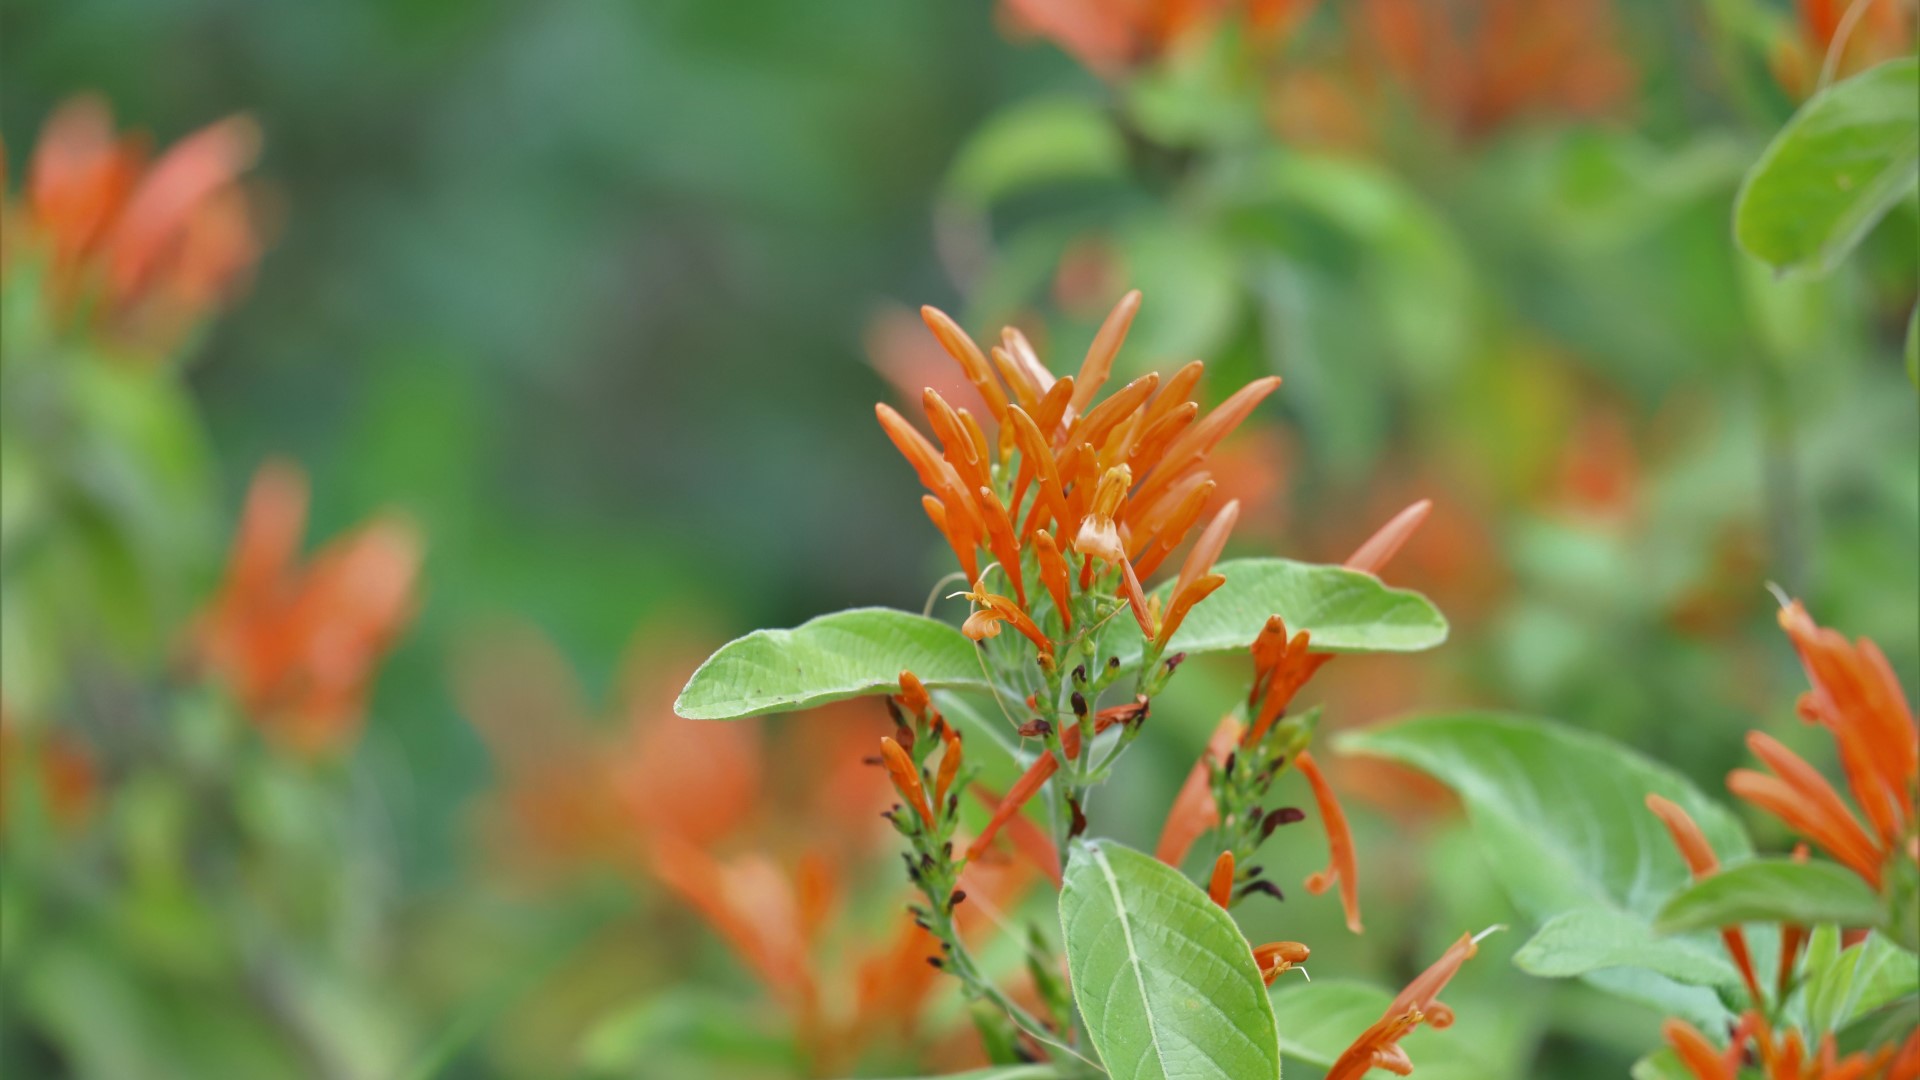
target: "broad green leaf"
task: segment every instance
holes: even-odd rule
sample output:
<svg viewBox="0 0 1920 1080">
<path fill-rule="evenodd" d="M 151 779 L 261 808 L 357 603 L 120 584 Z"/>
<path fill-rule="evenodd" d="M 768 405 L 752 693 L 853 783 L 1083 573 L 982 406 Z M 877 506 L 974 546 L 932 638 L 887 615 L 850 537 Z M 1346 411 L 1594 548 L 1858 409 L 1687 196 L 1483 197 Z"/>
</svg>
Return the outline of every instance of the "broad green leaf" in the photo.
<svg viewBox="0 0 1920 1080">
<path fill-rule="evenodd" d="M 754 631 L 723 646 L 696 671 L 674 705 L 677 714 L 689 719 L 733 719 L 766 713 L 809 708 L 850 698 L 896 690 L 901 670 L 910 670 L 929 686 L 989 689 L 974 644 L 950 624 L 892 609 L 864 607 L 821 616 L 790 630 L 771 629 Z"/>
<path fill-rule="evenodd" d="M 1920 172 L 1920 61 L 1911 57 L 1887 62 L 1837 84 L 1809 99 L 1776 137 L 1747 176 L 1736 202 L 1734 230 L 1743 250 L 1778 269 L 1806 267 L 1821 273 L 1830 272 L 1894 205 L 1914 191 Z"/>
<path fill-rule="evenodd" d="M 1801 1006 L 1809 1030 L 1813 1032 L 1837 1031 L 1854 1020 L 1901 998 L 1920 994 L 1920 957 L 1894 945 L 1876 933 L 1855 945 L 1836 954 L 1838 931 L 1830 926 L 1816 930 L 1816 937 L 1826 939 L 1826 948 L 1817 950 L 1810 944 L 1806 960 L 1805 981 Z"/>
<path fill-rule="evenodd" d="M 1687 883 L 1689 874 L 1660 823 L 1644 804 L 1646 794 L 1657 793 L 1688 810 L 1722 859 L 1738 859 L 1750 853 L 1749 841 L 1732 816 L 1673 770 L 1609 740 L 1545 720 L 1486 714 L 1461 714 L 1428 717 L 1350 734 L 1339 742 L 1345 750 L 1393 759 L 1427 773 L 1451 787 L 1466 804 L 1468 819 L 1494 873 L 1518 909 L 1537 925 L 1565 912 L 1601 907 L 1648 922 L 1668 897 Z M 1646 968 L 1599 968 L 1582 977 L 1596 987 L 1702 1023 L 1720 1023 L 1726 1013 L 1715 994 Z"/>
<path fill-rule="evenodd" d="M 1724 861 L 1750 854 L 1749 841 L 1734 818 L 1677 772 L 1613 741 L 1546 720 L 1491 714 L 1458 714 L 1426 717 L 1348 734 L 1339 744 L 1348 751 L 1387 758 L 1426 772 L 1452 788 L 1461 797 L 1493 868 L 1517 906 L 1538 923 L 1570 910 L 1603 906 L 1651 917 L 1690 877 L 1660 822 L 1644 805 L 1647 794 L 1659 794 L 1686 809 Z"/>
<path fill-rule="evenodd" d="M 1608 968 L 1635 967 L 1647 969 L 1689 986 L 1738 989 L 1741 978 L 1728 960 L 1718 953 L 1683 939 L 1658 937 L 1642 918 L 1607 908 L 1589 908 L 1567 912 L 1550 919 L 1512 958 L 1515 965 L 1529 974 L 1551 978 L 1573 978 Z"/>
<path fill-rule="evenodd" d="M 1420 593 L 1388 587 L 1371 575 L 1339 567 L 1268 558 L 1225 560 L 1214 567 L 1227 582 L 1192 609 L 1168 645 L 1168 653 L 1183 652 L 1190 655 L 1248 649 L 1270 616 L 1281 615 L 1290 632 L 1307 631 L 1316 652 L 1414 652 L 1432 648 L 1444 642 L 1449 628 L 1444 616 Z M 1171 591 L 1170 582 L 1155 590 L 1164 606 Z M 1130 649 L 1138 656 L 1137 628 Z M 1125 619 L 1121 633 L 1133 624 Z"/>
<path fill-rule="evenodd" d="M 1096 101 L 1078 98 L 1057 97 L 1031 100 L 1002 111 L 987 122 L 962 147 L 948 175 L 947 189 L 954 197 L 983 206 L 1024 189 L 1062 181 L 1117 176 L 1125 164 L 1125 146 L 1110 117 Z"/>
<path fill-rule="evenodd" d="M 1300 981 L 1274 991 L 1271 1000 L 1282 1035 L 1282 1055 L 1321 1068 L 1329 1067 L 1360 1034 L 1384 1015 L 1394 995 L 1378 987 L 1349 980 L 1319 980 L 1312 982 Z M 1499 1074 L 1468 1039 L 1473 1027 L 1472 1018 L 1464 1018 L 1445 1031 L 1422 1026 L 1402 1042 L 1415 1064 L 1415 1074 L 1423 1080 L 1473 1080 Z"/>
<path fill-rule="evenodd" d="M 1655 926 L 1663 934 L 1717 928 L 1751 922 L 1806 925 L 1877 926 L 1885 920 L 1885 909 L 1876 893 L 1856 875 L 1832 863 L 1799 863 L 1783 859 L 1761 859 L 1730 866 L 1691 885 L 1670 900 L 1657 915 Z"/>
<path fill-rule="evenodd" d="M 1250 948 L 1230 916 L 1176 869 L 1110 841 L 1078 841 L 1072 846 L 1059 905 L 1073 993 L 1095 1047 L 1113 1080 L 1276 1080 L 1281 1070 L 1274 1015 Z"/>
</svg>

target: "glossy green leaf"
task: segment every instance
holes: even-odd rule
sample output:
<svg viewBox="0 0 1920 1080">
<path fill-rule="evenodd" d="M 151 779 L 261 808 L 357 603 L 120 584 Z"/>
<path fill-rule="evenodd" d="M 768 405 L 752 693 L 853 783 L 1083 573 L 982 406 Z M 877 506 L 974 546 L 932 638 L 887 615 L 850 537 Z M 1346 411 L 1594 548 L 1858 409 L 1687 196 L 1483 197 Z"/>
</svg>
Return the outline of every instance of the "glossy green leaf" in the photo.
<svg viewBox="0 0 1920 1080">
<path fill-rule="evenodd" d="M 1805 925 L 1877 926 L 1886 918 L 1881 900 L 1867 884 L 1848 870 L 1831 863 L 1798 863 L 1784 859 L 1761 859 L 1730 866 L 1685 888 L 1661 909 L 1654 925 L 1663 933 L 1717 928 L 1751 922 Z"/>
<path fill-rule="evenodd" d="M 950 624 L 893 609 L 861 608 L 821 616 L 790 630 L 757 630 L 722 647 L 695 672 L 675 703 L 676 713 L 690 719 L 729 719 L 808 708 L 850 698 L 896 690 L 901 670 L 911 670 L 929 687 L 989 688 L 973 643 Z"/>
<path fill-rule="evenodd" d="M 1735 235 L 1743 250 L 1778 269 L 1803 267 L 1829 272 L 1900 199 L 1910 196 L 1920 175 L 1920 61 L 1911 57 L 1887 62 L 1837 84 L 1810 99 L 1779 133 L 1747 176 L 1735 205 Z"/>
<path fill-rule="evenodd" d="M 1125 160 L 1125 147 L 1111 119 L 1097 102 L 1081 98 L 1057 97 L 1027 101 L 1009 108 L 994 116 L 967 141 L 955 160 L 946 182 L 950 195 L 982 206 L 1029 188 L 1064 181 L 1119 175 Z"/>
<path fill-rule="evenodd" d="M 1073 993 L 1094 1044 L 1113 1080 L 1273 1080 L 1280 1075 L 1280 1055 L 1273 1011 L 1248 944 L 1230 916 L 1183 875 L 1155 859 L 1107 840 L 1073 844 L 1059 905 Z"/>
<path fill-rule="evenodd" d="M 1282 1055 L 1323 1069 L 1331 1065 L 1359 1035 L 1384 1015 L 1394 996 L 1382 988 L 1350 980 L 1302 980 L 1274 990 L 1271 1000 L 1282 1035 Z M 1407 1037 L 1402 1044 L 1415 1063 L 1415 1074 L 1425 1080 L 1473 1080 L 1499 1074 L 1468 1039 L 1473 1029 L 1472 1018 L 1465 1018 L 1444 1031 L 1423 1026 Z"/>
<path fill-rule="evenodd" d="M 1718 952 L 1681 938 L 1659 937 L 1642 918 L 1607 908 L 1589 908 L 1566 912 L 1551 919 L 1514 955 L 1513 963 L 1528 974 L 1551 978 L 1573 978 L 1608 968 L 1633 967 L 1649 969 L 1685 985 L 1737 989 L 1741 978 L 1728 960 Z"/>
<path fill-rule="evenodd" d="M 1688 810 L 1722 858 L 1739 859 L 1751 851 L 1748 839 L 1732 816 L 1673 770 L 1610 740 L 1545 720 L 1490 714 L 1462 714 L 1427 717 L 1347 735 L 1339 744 L 1349 751 L 1385 757 L 1424 771 L 1451 787 L 1464 801 L 1473 831 L 1495 876 L 1520 911 L 1538 925 L 1567 912 L 1601 907 L 1648 923 L 1665 900 L 1688 882 L 1690 876 L 1657 818 L 1644 805 L 1648 793 L 1660 794 Z M 1715 994 L 1647 968 L 1622 967 L 1591 970 L 1583 980 L 1607 991 L 1701 1023 L 1718 1023 L 1726 1013 Z"/>
<path fill-rule="evenodd" d="M 1430 649 L 1446 641 L 1448 622 L 1433 604 L 1418 592 L 1388 587 L 1374 576 L 1340 567 L 1270 558 L 1226 560 L 1214 567 L 1227 582 L 1193 609 L 1169 643 L 1168 652 L 1197 654 L 1248 649 L 1270 616 L 1280 614 L 1291 632 L 1308 631 L 1316 652 L 1410 652 Z M 1155 590 L 1164 605 L 1172 589 L 1170 582 Z M 1124 634 L 1132 622 L 1114 620 Z M 1137 628 L 1130 651 L 1138 655 Z"/>
<path fill-rule="evenodd" d="M 1839 1030 L 1855 1020 L 1904 997 L 1920 996 L 1920 956 L 1894 945 L 1877 933 L 1844 950 L 1838 950 L 1838 930 L 1830 925 L 1816 930 L 1807 952 L 1804 974 L 1805 983 L 1800 1004 L 1807 1028 L 1814 1033 Z"/>
</svg>

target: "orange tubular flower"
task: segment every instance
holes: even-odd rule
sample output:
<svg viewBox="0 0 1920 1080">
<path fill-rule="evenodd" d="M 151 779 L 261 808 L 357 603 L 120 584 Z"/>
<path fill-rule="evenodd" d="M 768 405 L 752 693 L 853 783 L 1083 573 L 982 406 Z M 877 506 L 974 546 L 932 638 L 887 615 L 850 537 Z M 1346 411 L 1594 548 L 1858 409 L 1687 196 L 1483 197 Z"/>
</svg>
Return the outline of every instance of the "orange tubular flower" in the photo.
<svg viewBox="0 0 1920 1080">
<path fill-rule="evenodd" d="M 1664 1036 L 1694 1080 L 1733 1080 L 1745 1074 L 1742 1066 L 1757 1065 L 1761 1080 L 1915 1080 L 1918 1057 L 1908 1060 L 1920 1045 L 1920 1033 L 1909 1035 L 1903 1047 L 1885 1046 L 1871 1053 L 1863 1051 L 1841 1056 L 1832 1033 L 1824 1033 L 1810 1052 L 1806 1039 L 1796 1030 L 1774 1033 L 1761 1013 L 1749 1009 L 1734 1028 L 1728 1047 L 1719 1052 L 1699 1031 L 1683 1021 L 1668 1019 L 1663 1026 Z"/>
<path fill-rule="evenodd" d="M 1748 733 L 1747 745 L 1776 775 L 1738 768 L 1728 775 L 1727 786 L 1733 794 L 1775 815 L 1863 878 L 1876 890 L 1880 889 L 1886 854 L 1855 818 L 1828 782 L 1806 761 L 1769 736 L 1757 731 Z"/>
<path fill-rule="evenodd" d="M 1326 1080 L 1359 1080 L 1376 1067 L 1404 1076 L 1412 1072 L 1414 1065 L 1397 1043 L 1423 1022 L 1437 1029 L 1449 1027 L 1454 1019 L 1451 1009 L 1437 1001 L 1437 997 L 1458 970 L 1477 950 L 1477 938 L 1472 935 L 1463 935 L 1431 966 L 1411 982 L 1394 999 L 1381 1019 L 1362 1033 L 1334 1063 L 1326 1075 Z"/>
<path fill-rule="evenodd" d="M 1210 899 L 1217 905 L 1224 909 L 1230 907 L 1233 882 L 1235 877 L 1235 860 L 1232 851 L 1224 851 L 1218 856 L 1210 878 L 1208 891 Z"/>
<path fill-rule="evenodd" d="M 379 519 L 325 546 L 306 567 L 297 566 L 299 538 L 306 518 L 305 478 L 291 465 L 275 463 L 262 467 L 250 488 L 224 585 L 198 619 L 191 637 L 196 662 L 227 684 L 248 716 L 304 753 L 319 753 L 337 748 L 357 728 L 378 663 L 415 610 L 414 587 L 421 557 L 420 542 L 412 527 L 392 518 Z"/>
<path fill-rule="evenodd" d="M 219 121 L 183 139 L 149 165 L 142 138 L 117 134 L 109 108 L 98 98 L 84 97 L 66 103 L 49 118 L 30 163 L 23 207 L 8 206 L 3 267 L 32 250 L 47 258 L 53 299 L 64 315 L 87 311 L 110 339 L 144 351 L 172 350 L 204 315 L 235 292 L 259 255 L 255 210 L 239 179 L 258 157 L 258 128 L 241 116 Z"/>
<path fill-rule="evenodd" d="M 1738 1074 L 1739 1059 L 1737 1046 L 1723 1053 L 1716 1051 L 1710 1042 L 1696 1029 L 1686 1022 L 1676 1019 L 1667 1019 L 1663 1025 L 1663 1034 L 1683 1064 L 1697 1080 L 1735 1080 Z"/>
<path fill-rule="evenodd" d="M 1310 956 L 1310 949 L 1300 942 L 1281 941 L 1258 946 L 1253 951 L 1256 964 L 1262 975 L 1265 984 L 1271 986 L 1280 974 L 1305 963 Z"/>
<path fill-rule="evenodd" d="M 1850 644 L 1842 634 L 1817 626 L 1797 600 L 1782 608 L 1778 620 L 1799 653 L 1813 688 L 1799 699 L 1799 711 L 1807 721 L 1828 729 L 1836 741 L 1851 793 L 1884 844 L 1894 844 L 1912 829 L 1916 787 L 1920 780 L 1920 737 L 1913 712 L 1883 653 L 1867 638 Z"/>
<path fill-rule="evenodd" d="M 1647 806 L 1662 822 L 1696 881 L 1718 872 L 1718 859 L 1701 830 L 1682 807 L 1656 794 L 1649 794 L 1645 801 Z M 1738 925 L 1722 928 L 1723 941 L 1740 974 L 1753 1002 L 1757 1004 L 1763 1000 L 1743 931 Z M 1791 969 L 1792 957 L 1790 949 L 1782 953 L 1783 970 Z"/>
<path fill-rule="evenodd" d="M 928 828 L 933 828 L 934 818 L 919 772 L 911 758 L 894 739 L 883 735 L 881 742 L 883 763 L 896 789 L 904 800 L 915 810 Z"/>
<path fill-rule="evenodd" d="M 1239 506 L 1238 501 L 1229 501 L 1203 531 L 1182 567 L 1173 590 L 1168 610 L 1155 635 L 1155 646 L 1164 647 L 1192 608 L 1226 582 L 1224 576 L 1210 572 L 1238 518 Z"/>
<path fill-rule="evenodd" d="M 1105 78 L 1116 78 L 1135 66 L 1152 62 L 1188 38 L 1205 34 L 1228 18 L 1237 15 L 1255 40 L 1269 40 L 1299 19 L 1310 3 L 1302 0 L 1032 0 L 1003 0 L 1001 11 L 1013 35 L 1048 38 L 1091 71 Z"/>
<path fill-rule="evenodd" d="M 1223 764 L 1240 740 L 1243 728 L 1233 715 L 1221 719 L 1200 759 L 1195 763 L 1175 800 L 1155 849 L 1155 857 L 1166 864 L 1177 867 L 1184 861 L 1194 842 L 1217 822 L 1218 812 L 1210 788 L 1210 770 Z"/>
<path fill-rule="evenodd" d="M 997 636 L 1002 622 L 1008 623 L 1033 643 L 1043 656 L 1051 658 L 1052 643 L 1019 605 L 1009 598 L 985 591 L 984 584 L 977 583 L 973 591 L 954 595 L 964 596 L 978 606 L 963 624 L 962 631 L 970 639 L 978 641 Z"/>
<path fill-rule="evenodd" d="M 1310 894 L 1318 895 L 1337 882 L 1348 929 L 1355 934 L 1363 933 L 1357 894 L 1357 867 L 1351 834 L 1344 811 L 1317 766 L 1310 752 L 1302 751 L 1296 759 L 1297 766 L 1310 783 L 1329 842 L 1330 860 L 1327 870 L 1310 875 L 1304 884 Z"/>
</svg>

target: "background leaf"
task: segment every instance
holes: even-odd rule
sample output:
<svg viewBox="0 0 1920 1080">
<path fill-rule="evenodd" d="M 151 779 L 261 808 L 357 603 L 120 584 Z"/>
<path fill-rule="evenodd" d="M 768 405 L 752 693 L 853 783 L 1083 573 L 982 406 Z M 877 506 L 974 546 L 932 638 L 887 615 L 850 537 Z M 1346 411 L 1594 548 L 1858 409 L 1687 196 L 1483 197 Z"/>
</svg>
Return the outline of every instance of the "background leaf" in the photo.
<svg viewBox="0 0 1920 1080">
<path fill-rule="evenodd" d="M 1514 964 L 1526 973 L 1549 978 L 1576 977 L 1607 968 L 1642 967 L 1691 986 L 1739 988 L 1741 979 L 1732 964 L 1719 953 L 1682 939 L 1658 937 L 1643 919 L 1608 908 L 1587 908 L 1564 913 L 1549 920 L 1513 957 Z"/>
<path fill-rule="evenodd" d="M 1106 840 L 1073 844 L 1060 901 L 1060 916 L 1074 995 L 1093 1042 L 1113 1080 L 1258 1080 L 1280 1076 L 1280 1053 L 1273 1011 L 1248 945 L 1232 918 L 1178 871 L 1150 857 Z"/>
<path fill-rule="evenodd" d="M 1657 792 L 1690 813 L 1723 860 L 1749 854 L 1750 843 L 1734 818 L 1675 771 L 1612 741 L 1546 720 L 1487 714 L 1459 714 L 1423 718 L 1346 735 L 1339 744 L 1348 751 L 1384 757 L 1424 771 L 1452 788 L 1465 802 L 1471 825 L 1495 874 L 1519 910 L 1538 925 L 1568 911 L 1601 908 L 1648 923 L 1669 896 L 1688 882 L 1689 875 L 1657 818 L 1644 806 L 1645 795 Z M 1645 968 L 1604 968 L 1583 977 L 1600 988 L 1702 1022 L 1717 1023 L 1726 1013 L 1714 994 Z"/>
<path fill-rule="evenodd" d="M 730 642 L 707 660 L 694 674 L 674 705 L 678 714 L 689 719 L 732 719 L 772 712 L 803 709 L 845 699 L 897 689 L 899 672 L 910 669 L 930 687 L 989 688 L 973 643 L 947 623 L 892 609 L 863 607 L 819 617 L 790 630 L 758 630 Z"/>
<path fill-rule="evenodd" d="M 1109 116 L 1096 102 L 1076 97 L 1053 97 L 1030 100 L 998 113 L 977 131 L 960 150 L 946 181 L 949 194 L 982 207 L 1022 190 L 1062 181 L 1119 176 L 1125 160 L 1125 147 Z"/>
<path fill-rule="evenodd" d="M 1887 62 L 1835 85 L 1809 100 L 1771 143 L 1745 181 L 1735 207 L 1735 235 L 1743 250 L 1779 269 L 1809 267 L 1822 274 L 1834 268 L 1895 203 L 1913 191 L 1920 172 L 1920 60 L 1908 58 Z"/>
<path fill-rule="evenodd" d="M 1878 926 L 1885 920 L 1885 910 L 1879 898 L 1865 882 L 1842 867 L 1827 863 L 1797 863 L 1783 859 L 1764 859 L 1737 864 L 1688 886 L 1660 909 L 1655 928 L 1664 933 L 1716 928 L 1749 922 L 1784 923 L 1803 925 Z"/>
</svg>

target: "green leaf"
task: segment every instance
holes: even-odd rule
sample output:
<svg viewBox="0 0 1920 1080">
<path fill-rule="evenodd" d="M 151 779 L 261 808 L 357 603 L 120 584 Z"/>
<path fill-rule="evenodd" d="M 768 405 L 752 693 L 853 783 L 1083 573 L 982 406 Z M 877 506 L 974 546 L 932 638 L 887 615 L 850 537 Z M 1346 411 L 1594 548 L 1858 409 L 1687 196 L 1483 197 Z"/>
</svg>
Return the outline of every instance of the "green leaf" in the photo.
<svg viewBox="0 0 1920 1080">
<path fill-rule="evenodd" d="M 1270 616 L 1280 614 L 1290 632 L 1307 631 L 1316 652 L 1413 652 L 1432 648 L 1446 641 L 1449 626 L 1443 615 L 1420 593 L 1388 587 L 1371 575 L 1339 567 L 1272 558 L 1225 560 L 1214 567 L 1227 582 L 1191 611 L 1168 645 L 1168 653 L 1183 652 L 1190 655 L 1248 649 Z M 1172 588 L 1171 581 L 1155 590 L 1164 607 Z M 1140 651 L 1137 639 L 1123 651 L 1123 663 Z M 1122 631 L 1134 624 L 1129 620 L 1116 619 Z"/>
<path fill-rule="evenodd" d="M 1736 202 L 1734 228 L 1740 247 L 1777 269 L 1808 267 L 1819 273 L 1830 272 L 1894 205 L 1913 191 L 1920 172 L 1920 61 L 1910 57 L 1885 63 L 1835 85 L 1811 98 L 1778 134 L 1746 178 Z"/>
<path fill-rule="evenodd" d="M 947 189 L 954 197 L 983 206 L 1025 189 L 1061 181 L 1118 176 L 1125 164 L 1125 147 L 1110 118 L 1096 102 L 1079 98 L 1059 97 L 1031 100 L 1005 110 L 989 120 L 963 145 L 947 177 Z"/>
<path fill-rule="evenodd" d="M 1805 925 L 1878 926 L 1885 920 L 1885 909 L 1876 893 L 1860 877 L 1837 865 L 1828 863 L 1799 863 L 1783 859 L 1761 859 L 1733 865 L 1690 885 L 1667 903 L 1657 915 L 1655 926 L 1663 934 L 1717 928 L 1751 922 Z"/>
<path fill-rule="evenodd" d="M 1664 1048 L 1642 1058 L 1633 1065 L 1630 1074 L 1632 1080 L 1696 1080 L 1696 1076 L 1680 1059 L 1672 1049 Z"/>
<path fill-rule="evenodd" d="M 1920 957 L 1896 946 L 1877 933 L 1835 955 L 1838 931 L 1829 925 L 1815 932 L 1815 937 L 1827 939 L 1820 958 L 1811 943 L 1808 951 L 1801 1005 L 1809 1032 L 1839 1031 L 1854 1020 L 1901 998 L 1920 994 Z"/>
<path fill-rule="evenodd" d="M 1646 794 L 1659 794 L 1686 809 L 1724 861 L 1749 855 L 1750 843 L 1734 818 L 1674 770 L 1604 738 L 1546 720 L 1472 713 L 1426 717 L 1349 734 L 1339 742 L 1344 750 L 1387 758 L 1426 772 L 1452 788 L 1466 803 L 1468 815 L 1494 869 L 1519 909 L 1541 923 L 1563 912 L 1601 905 L 1650 917 L 1690 876 L 1660 822 L 1645 806 Z"/>
<path fill-rule="evenodd" d="M 1059 907 L 1073 993 L 1094 1044 L 1113 1080 L 1274 1080 L 1280 1073 L 1278 1037 L 1272 1008 L 1248 944 L 1230 916 L 1182 874 L 1152 858 L 1109 841 L 1076 841 L 1071 848 Z"/>
<path fill-rule="evenodd" d="M 1300 981 L 1272 993 L 1272 1004 L 1282 1035 L 1281 1049 L 1284 1056 L 1324 1069 L 1330 1066 L 1364 1030 L 1383 1017 L 1394 996 L 1384 989 L 1350 980 Z M 1498 1074 L 1456 1026 L 1442 1031 L 1423 1026 L 1403 1040 L 1403 1046 L 1415 1062 L 1415 1074 L 1423 1080 L 1472 1080 Z M 1471 1028 L 1471 1019 L 1460 1021 Z"/>
<path fill-rule="evenodd" d="M 674 705 L 677 714 L 689 719 L 732 719 L 772 712 L 804 709 L 854 697 L 897 690 L 900 671 L 909 669 L 930 687 L 990 688 L 973 644 L 950 624 L 892 609 L 864 607 L 821 616 L 790 630 L 757 630 L 723 646 L 696 671 Z"/>
<path fill-rule="evenodd" d="M 1682 939 L 1658 937 L 1643 919 L 1608 908 L 1587 908 L 1564 913 L 1549 920 L 1512 958 L 1515 966 L 1532 975 L 1550 978 L 1573 978 L 1608 968 L 1635 967 L 1649 969 L 1685 985 L 1737 989 L 1741 984 L 1737 971 L 1722 955 Z"/>
<path fill-rule="evenodd" d="M 1381 756 L 1424 771 L 1452 788 L 1466 805 L 1469 822 L 1495 876 L 1519 910 L 1538 925 L 1566 912 L 1599 907 L 1650 922 L 1660 905 L 1691 877 L 1660 823 L 1644 804 L 1647 793 L 1659 794 L 1686 809 L 1724 860 L 1748 856 L 1751 844 L 1733 817 L 1673 770 L 1609 740 L 1545 720 L 1486 714 L 1459 714 L 1427 717 L 1346 735 L 1338 744 L 1347 751 Z M 1582 978 L 1602 989 L 1702 1023 L 1720 1023 L 1726 1012 L 1714 994 L 1647 968 L 1594 969 Z"/>
</svg>

